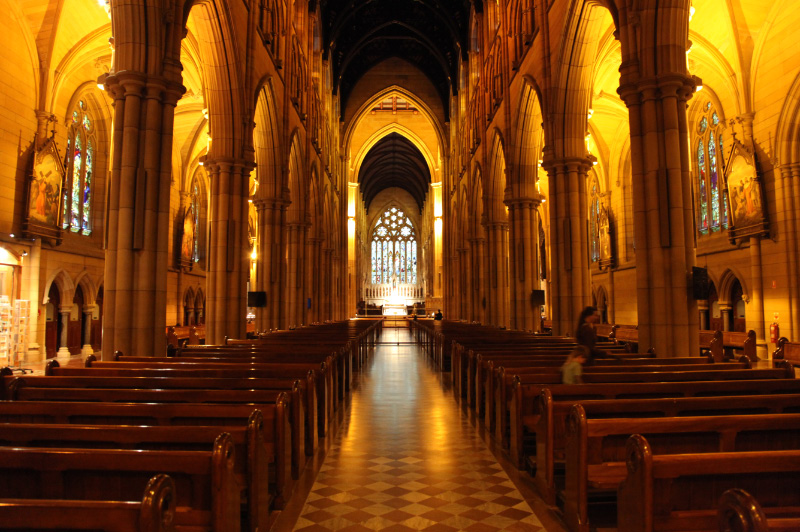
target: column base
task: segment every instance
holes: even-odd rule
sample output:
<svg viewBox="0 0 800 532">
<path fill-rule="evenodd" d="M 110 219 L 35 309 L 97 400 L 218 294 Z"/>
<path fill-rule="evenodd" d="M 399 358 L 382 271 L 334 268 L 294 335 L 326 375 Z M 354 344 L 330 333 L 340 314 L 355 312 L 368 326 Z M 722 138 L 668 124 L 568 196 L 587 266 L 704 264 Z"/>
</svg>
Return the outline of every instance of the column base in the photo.
<svg viewBox="0 0 800 532">
<path fill-rule="evenodd" d="M 91 344 L 86 344 L 82 346 L 81 351 L 81 356 L 84 357 L 94 354 L 93 348 L 92 348 Z"/>
</svg>

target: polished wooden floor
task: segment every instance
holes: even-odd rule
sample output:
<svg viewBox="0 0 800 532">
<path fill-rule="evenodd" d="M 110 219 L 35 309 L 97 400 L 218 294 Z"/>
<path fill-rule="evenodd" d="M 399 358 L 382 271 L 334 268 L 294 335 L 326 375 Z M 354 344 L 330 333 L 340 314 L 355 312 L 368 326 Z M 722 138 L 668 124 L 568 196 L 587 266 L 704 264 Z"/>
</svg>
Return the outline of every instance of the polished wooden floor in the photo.
<svg viewBox="0 0 800 532">
<path fill-rule="evenodd" d="M 426 530 L 430 531 L 563 530 L 528 485 L 529 478 L 509 466 L 476 424 L 456 403 L 443 376 L 432 369 L 419 348 L 413 344 L 409 330 L 386 328 L 369 361 L 360 374 L 348 408 L 339 422 L 338 429 L 300 483 L 300 496 L 282 515 L 274 529 L 306 531 L 395 531 Z"/>
</svg>

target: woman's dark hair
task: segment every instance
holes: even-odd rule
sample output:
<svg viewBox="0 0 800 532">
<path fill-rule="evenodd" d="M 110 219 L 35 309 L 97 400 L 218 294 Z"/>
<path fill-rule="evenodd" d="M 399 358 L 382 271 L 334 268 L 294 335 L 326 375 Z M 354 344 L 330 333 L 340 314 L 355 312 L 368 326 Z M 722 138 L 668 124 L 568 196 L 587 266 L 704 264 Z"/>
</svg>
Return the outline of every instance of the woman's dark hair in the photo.
<svg viewBox="0 0 800 532">
<path fill-rule="evenodd" d="M 586 323 L 586 319 L 597 312 L 597 308 L 593 306 L 588 306 L 583 309 L 579 315 L 576 330 L 580 329 L 583 324 Z"/>
</svg>

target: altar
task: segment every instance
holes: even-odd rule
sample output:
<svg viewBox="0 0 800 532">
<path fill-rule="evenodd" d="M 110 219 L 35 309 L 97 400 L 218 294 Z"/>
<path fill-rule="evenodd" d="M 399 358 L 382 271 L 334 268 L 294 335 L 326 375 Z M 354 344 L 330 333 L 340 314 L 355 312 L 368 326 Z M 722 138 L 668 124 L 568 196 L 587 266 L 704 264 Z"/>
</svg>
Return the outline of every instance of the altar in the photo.
<svg viewBox="0 0 800 532">
<path fill-rule="evenodd" d="M 389 303 L 383 304 L 383 316 L 403 316 L 407 315 L 407 308 L 405 304 Z"/>
</svg>

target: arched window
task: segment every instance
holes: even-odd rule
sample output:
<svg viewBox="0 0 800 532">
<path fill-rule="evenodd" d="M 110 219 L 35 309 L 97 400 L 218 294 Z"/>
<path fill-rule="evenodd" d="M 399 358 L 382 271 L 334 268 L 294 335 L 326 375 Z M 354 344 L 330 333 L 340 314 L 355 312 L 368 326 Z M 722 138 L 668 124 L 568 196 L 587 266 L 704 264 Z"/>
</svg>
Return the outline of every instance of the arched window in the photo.
<svg viewBox="0 0 800 532">
<path fill-rule="evenodd" d="M 76 107 L 73 111 L 69 128 L 65 161 L 66 179 L 64 190 L 63 228 L 76 233 L 87 235 L 91 234 L 92 221 L 91 216 L 92 190 L 94 170 L 95 152 L 97 144 L 94 123 L 83 100 L 79 100 Z"/>
<path fill-rule="evenodd" d="M 598 262 L 600 259 L 600 237 L 599 233 L 600 213 L 600 199 L 597 188 L 597 182 L 595 181 L 592 185 L 590 199 L 589 228 L 590 226 L 590 250 L 591 262 Z"/>
<path fill-rule="evenodd" d="M 728 228 L 728 202 L 722 181 L 723 171 L 723 145 L 721 119 L 711 102 L 706 102 L 702 108 L 701 118 L 698 122 L 693 152 L 696 165 L 698 230 L 703 235 L 719 231 Z"/>
<path fill-rule="evenodd" d="M 192 181 L 189 194 L 189 207 L 191 215 L 191 226 L 193 227 L 191 257 L 193 262 L 198 264 L 201 269 L 205 269 L 205 265 L 207 242 L 207 217 L 208 207 L 204 175 L 202 169 L 199 168 L 193 178 Z"/>
<path fill-rule="evenodd" d="M 398 283 L 417 284 L 417 244 L 415 232 L 410 220 L 400 209 L 393 207 L 386 210 L 376 223 L 371 244 L 372 248 L 372 282 L 376 284 L 397 282 Z"/>
</svg>

